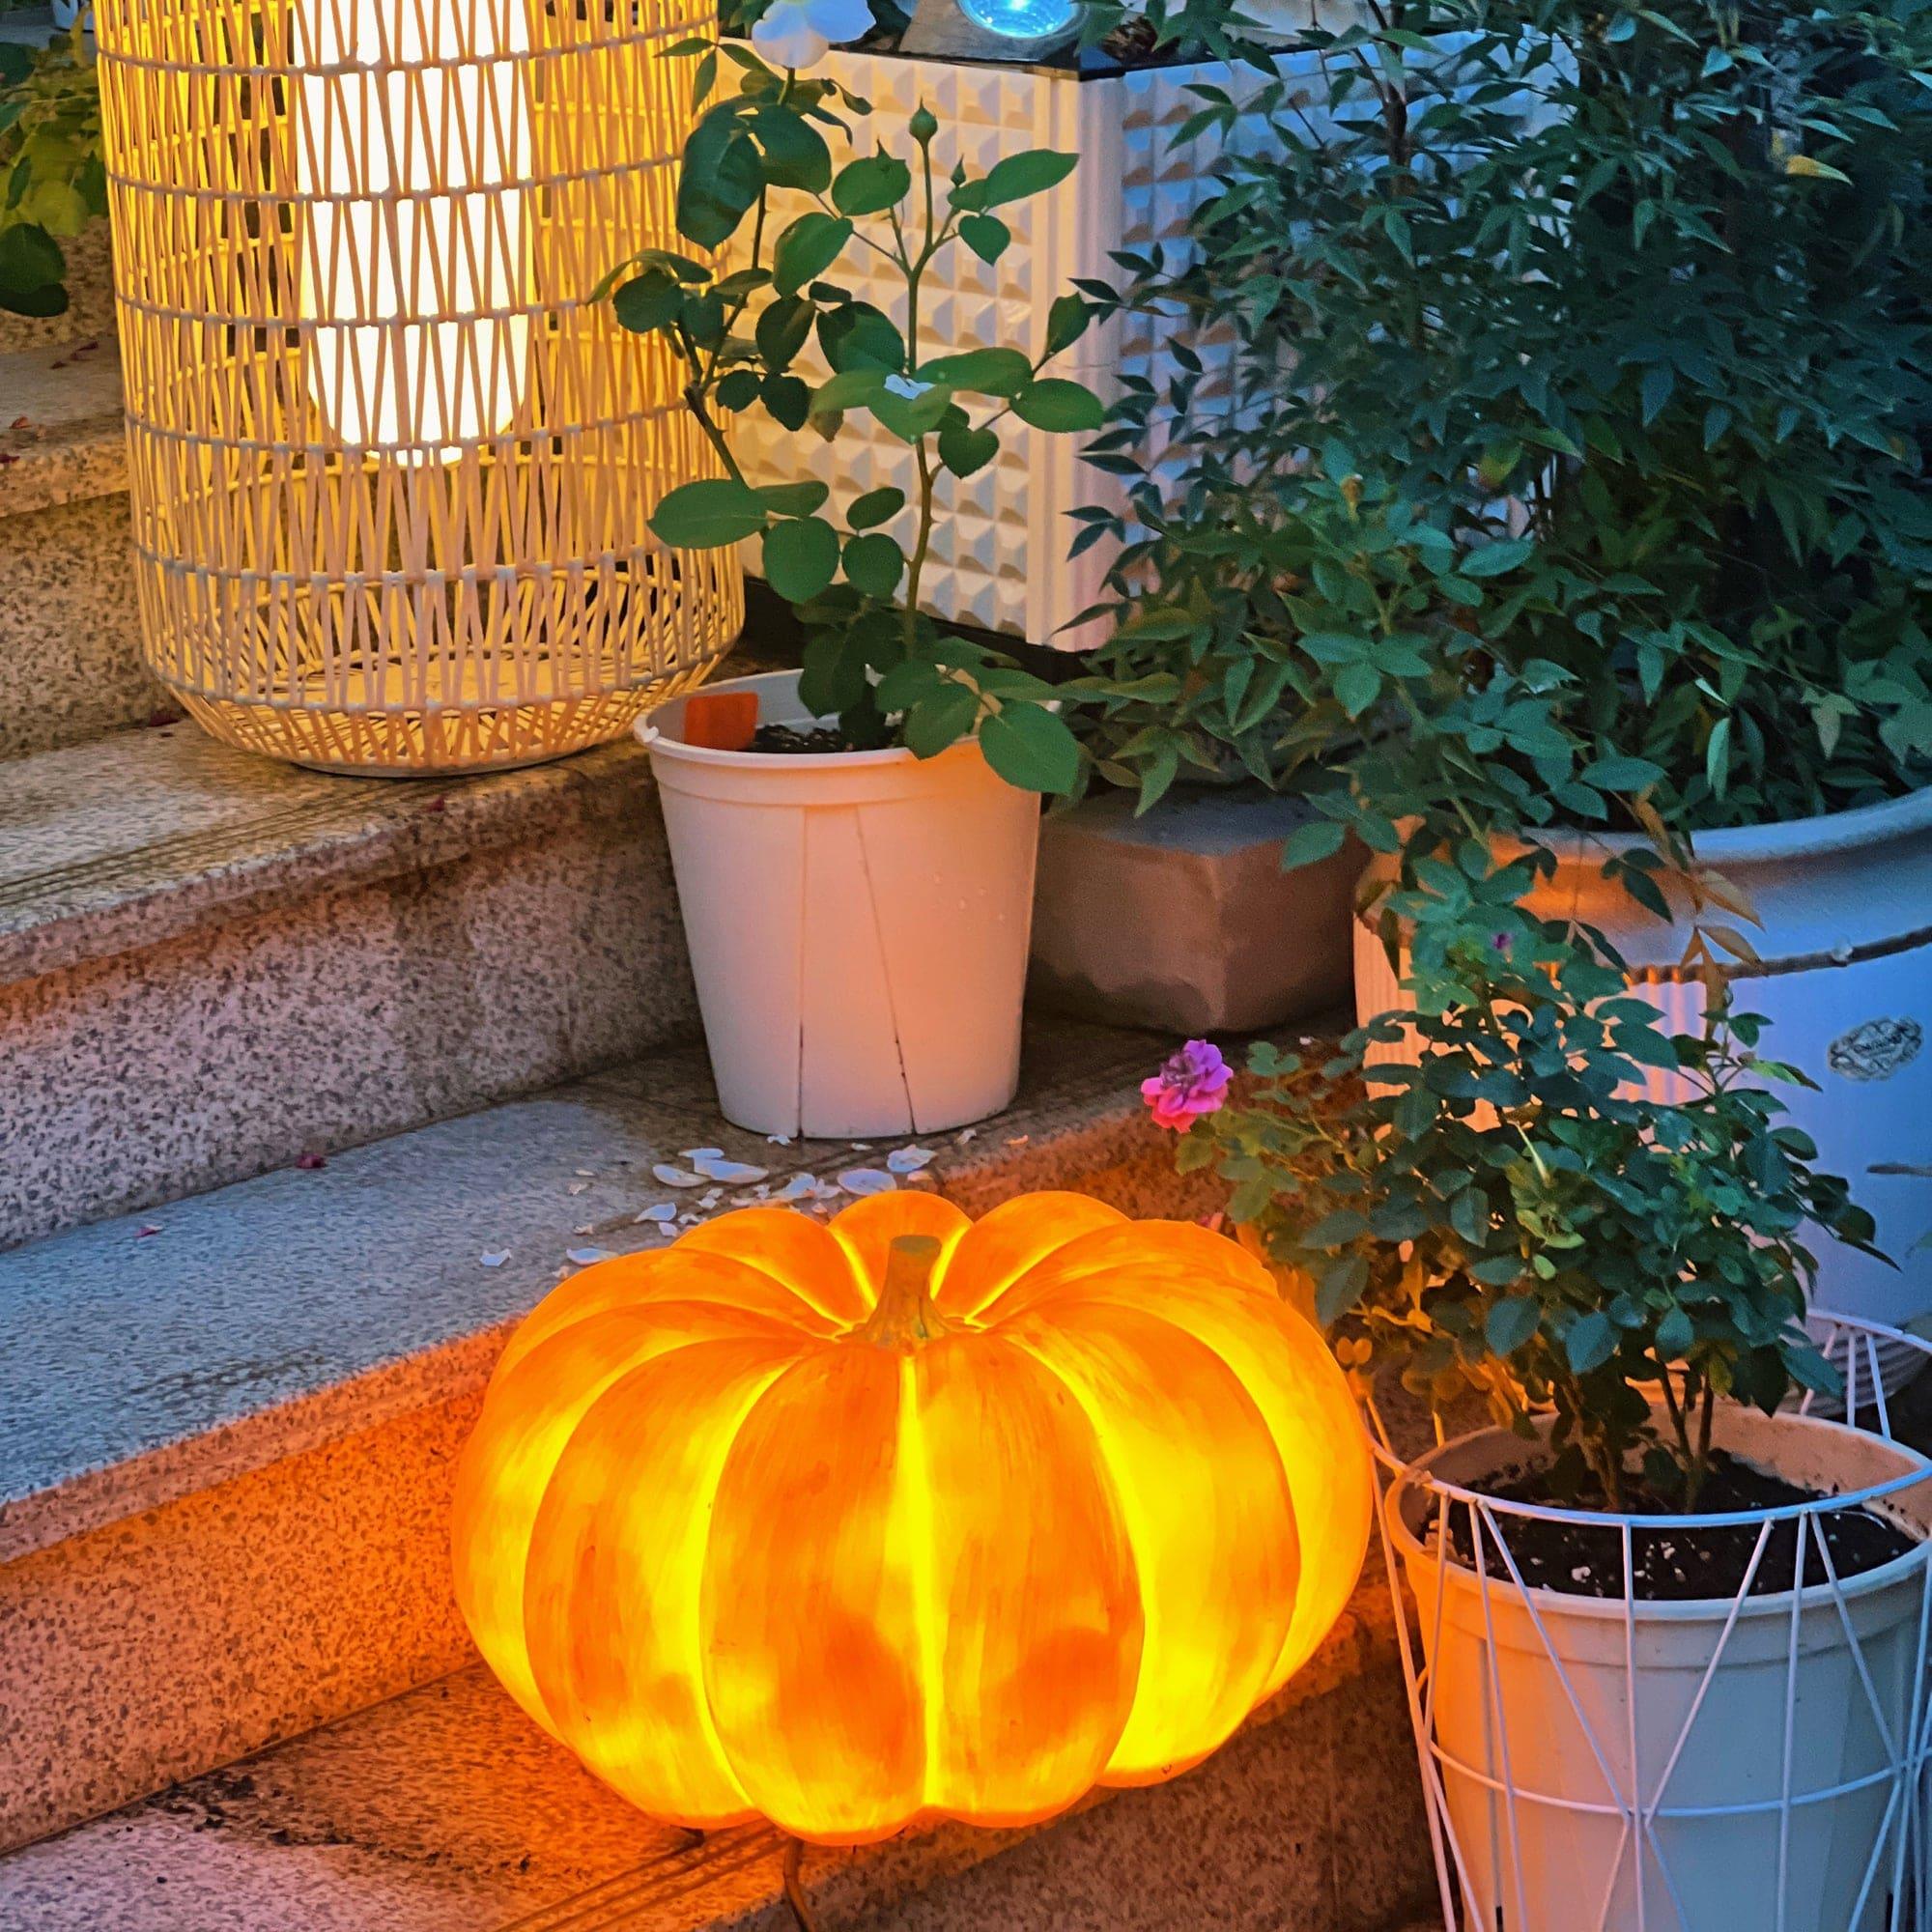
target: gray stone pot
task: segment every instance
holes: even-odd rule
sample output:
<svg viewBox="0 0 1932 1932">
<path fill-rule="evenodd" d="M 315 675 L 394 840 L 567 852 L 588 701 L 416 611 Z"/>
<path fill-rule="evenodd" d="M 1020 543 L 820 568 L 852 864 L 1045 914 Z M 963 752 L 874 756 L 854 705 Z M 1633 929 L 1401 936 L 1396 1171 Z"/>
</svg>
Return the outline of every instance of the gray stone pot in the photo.
<svg viewBox="0 0 1932 1932">
<path fill-rule="evenodd" d="M 1189 1035 L 1261 1030 L 1333 1007 L 1350 997 L 1353 890 L 1366 855 L 1351 842 L 1327 861 L 1283 872 L 1279 860 L 1284 840 L 1312 815 L 1304 803 L 1244 788 L 1179 789 L 1140 819 L 1125 793 L 1103 793 L 1043 820 L 1037 882 L 1029 989 L 1040 1003 L 1090 1017 Z"/>
</svg>

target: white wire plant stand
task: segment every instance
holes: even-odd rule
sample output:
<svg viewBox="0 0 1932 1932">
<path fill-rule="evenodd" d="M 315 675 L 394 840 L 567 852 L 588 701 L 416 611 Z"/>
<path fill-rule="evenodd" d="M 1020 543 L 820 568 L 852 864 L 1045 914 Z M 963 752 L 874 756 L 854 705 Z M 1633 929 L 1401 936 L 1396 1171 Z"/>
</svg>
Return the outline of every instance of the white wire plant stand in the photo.
<svg viewBox="0 0 1932 1932">
<path fill-rule="evenodd" d="M 1773 1417 L 1722 1404 L 1717 1443 L 1821 1497 L 1747 1516 L 1618 1516 L 1508 1500 L 1480 1487 L 1534 1450 L 1495 1429 L 1402 1454 L 1373 1402 L 1367 1413 L 1379 1476 L 1381 1547 L 1392 1592 L 1446 1932 L 1932 1932 L 1927 1661 L 1932 1625 L 1932 1460 L 1899 1436 L 1906 1401 L 1892 1394 L 1901 1352 L 1932 1357 L 1932 1342 L 1871 1321 L 1820 1313 L 1811 1333 L 1844 1378 L 1842 1400 L 1806 1399 Z M 1648 1540 L 1717 1525 L 1750 1541 L 1742 1581 L 1733 1596 L 1664 1602 L 1638 1594 L 1634 1578 Z M 1588 1525 L 1610 1565 L 1611 1595 L 1590 1597 L 1525 1580 L 1524 1524 L 1534 1521 Z M 1908 1533 L 1910 1548 L 1872 1568 L 1839 1569 L 1840 1519 L 1867 1508 Z"/>
</svg>

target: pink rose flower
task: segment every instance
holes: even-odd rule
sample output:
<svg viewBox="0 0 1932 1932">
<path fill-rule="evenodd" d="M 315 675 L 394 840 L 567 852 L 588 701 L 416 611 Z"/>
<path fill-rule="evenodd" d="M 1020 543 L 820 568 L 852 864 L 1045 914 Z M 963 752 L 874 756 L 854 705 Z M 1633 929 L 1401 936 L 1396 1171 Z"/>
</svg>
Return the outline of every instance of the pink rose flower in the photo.
<svg viewBox="0 0 1932 1932">
<path fill-rule="evenodd" d="M 1157 1125 L 1179 1132 L 1187 1130 L 1195 1119 L 1218 1110 L 1225 1101 L 1233 1072 L 1218 1049 L 1208 1040 L 1190 1040 L 1164 1063 L 1158 1075 L 1142 1082 L 1141 1093 Z"/>
</svg>

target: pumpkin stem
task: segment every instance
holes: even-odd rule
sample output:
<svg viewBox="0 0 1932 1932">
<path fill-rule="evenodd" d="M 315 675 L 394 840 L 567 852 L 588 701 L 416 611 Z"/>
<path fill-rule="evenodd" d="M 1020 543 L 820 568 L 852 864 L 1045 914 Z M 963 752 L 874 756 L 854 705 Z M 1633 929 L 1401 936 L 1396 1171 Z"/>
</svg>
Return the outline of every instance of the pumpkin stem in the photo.
<svg viewBox="0 0 1932 1932">
<path fill-rule="evenodd" d="M 941 1254 L 941 1241 L 930 1236 L 908 1235 L 894 1238 L 889 1246 L 885 1278 L 876 1306 L 866 1322 L 856 1330 L 858 1338 L 895 1350 L 909 1351 L 957 1327 L 938 1311 L 930 1295 L 930 1278 Z"/>
</svg>

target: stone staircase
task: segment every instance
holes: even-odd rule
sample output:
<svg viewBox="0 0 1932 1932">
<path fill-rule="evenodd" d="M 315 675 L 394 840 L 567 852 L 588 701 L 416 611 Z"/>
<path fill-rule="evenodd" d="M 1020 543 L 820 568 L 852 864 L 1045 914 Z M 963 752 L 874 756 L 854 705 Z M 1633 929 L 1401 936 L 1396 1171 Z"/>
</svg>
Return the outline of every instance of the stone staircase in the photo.
<svg viewBox="0 0 1932 1932">
<path fill-rule="evenodd" d="M 772 1144 L 723 1126 L 715 1111 L 645 757 L 629 743 L 531 771 L 445 782 L 327 779 L 225 751 L 163 709 L 135 656 L 112 355 L 42 344 L 1 355 L 0 559 L 15 591 L 0 609 L 0 1932 L 705 1932 L 787 1926 L 778 1839 L 752 1830 L 698 1839 L 641 1820 L 525 1722 L 475 1662 L 447 1586 L 446 1518 L 452 1466 L 507 1328 L 586 1256 L 661 1244 L 653 1166 L 700 1144 L 769 1170 L 765 1186 L 881 1161 L 886 1149 Z M 1318 1662 L 1206 1767 L 1163 1789 L 1107 1797 L 1034 1833 L 928 1833 L 858 1854 L 810 1853 L 802 1883 L 827 1932 L 1208 1927 L 1382 1932 L 1430 1896 L 1427 1847 L 1389 1619 L 1375 1573 Z M 971 1135 L 936 1137 L 921 1179 L 977 1211 L 1021 1187 L 1081 1186 L 1137 1211 L 1198 1211 L 1134 1096 L 1164 1042 L 1148 1036 L 1042 1020 L 1012 1113 Z"/>
</svg>

